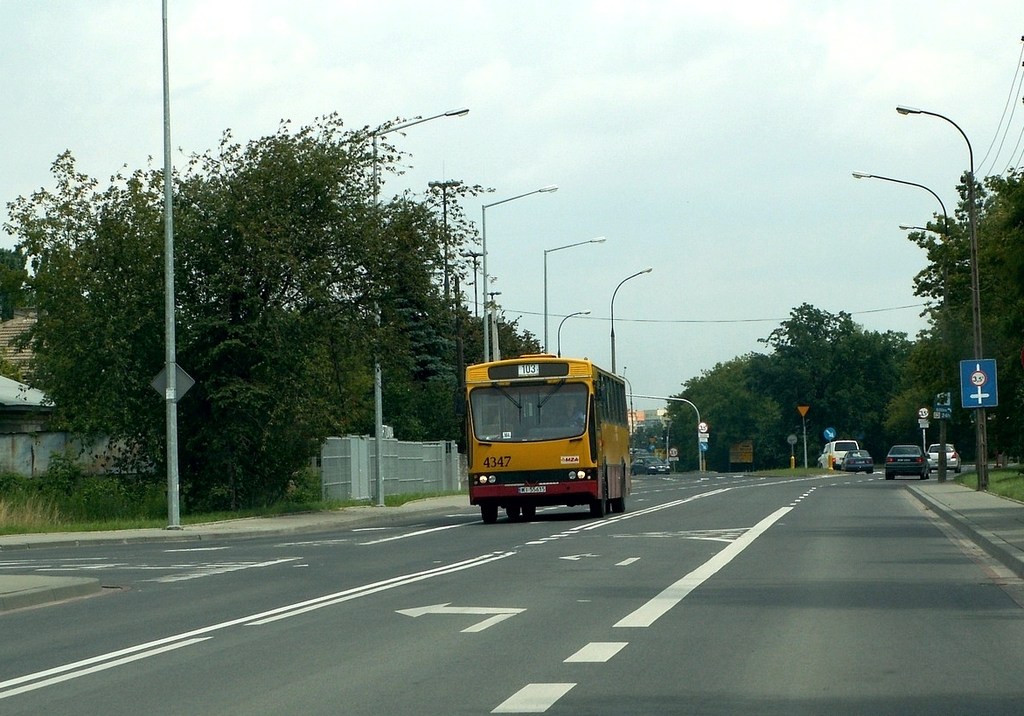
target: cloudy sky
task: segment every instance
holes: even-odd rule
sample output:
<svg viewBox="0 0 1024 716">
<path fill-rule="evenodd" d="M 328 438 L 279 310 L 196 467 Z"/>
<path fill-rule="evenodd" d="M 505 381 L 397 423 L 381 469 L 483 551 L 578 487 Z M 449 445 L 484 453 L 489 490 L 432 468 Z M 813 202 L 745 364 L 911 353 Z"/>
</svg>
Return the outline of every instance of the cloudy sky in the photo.
<svg viewBox="0 0 1024 716">
<path fill-rule="evenodd" d="M 568 319 L 561 331 L 562 354 L 585 355 L 610 368 L 610 301 L 619 281 L 651 265 L 654 271 L 623 284 L 615 300 L 616 366 L 638 394 L 666 396 L 719 362 L 765 348 L 760 342 L 802 302 L 834 313 L 845 311 L 868 330 L 916 333 L 923 324 L 911 281 L 926 259 L 897 226 L 927 222 L 939 206 L 928 192 L 883 181 L 852 179 L 857 170 L 925 184 L 953 211 L 957 178 L 968 166 L 967 146 L 954 127 L 934 117 L 897 115 L 896 104 L 919 107 L 953 118 L 971 138 L 978 174 L 997 174 L 1024 164 L 1021 68 L 1024 7 L 1019 0 L 769 0 L 699 1 L 554 0 L 169 0 L 169 26 L 172 141 L 178 166 L 186 154 L 213 149 L 226 128 L 242 141 L 274 132 L 282 118 L 299 125 L 336 111 L 351 129 L 469 107 L 467 117 L 433 120 L 392 139 L 412 156 L 409 172 L 385 186 L 385 192 L 424 191 L 428 181 L 456 179 L 495 190 L 465 207 L 479 225 L 482 206 L 553 184 L 559 189 L 487 209 L 488 269 L 504 313 L 544 340 L 543 251 L 604 235 L 607 241 L 548 253 L 549 349 L 555 351 L 557 325 L 569 313 L 590 309 L 590 316 Z M 161 0 L 0 0 L 0 135 L 4 137 L 0 203 L 50 184 L 50 164 L 69 148 L 85 172 L 104 179 L 120 168 L 162 164 Z M 636 400 L 637 408 L 663 407 L 664 401 Z"/>
</svg>

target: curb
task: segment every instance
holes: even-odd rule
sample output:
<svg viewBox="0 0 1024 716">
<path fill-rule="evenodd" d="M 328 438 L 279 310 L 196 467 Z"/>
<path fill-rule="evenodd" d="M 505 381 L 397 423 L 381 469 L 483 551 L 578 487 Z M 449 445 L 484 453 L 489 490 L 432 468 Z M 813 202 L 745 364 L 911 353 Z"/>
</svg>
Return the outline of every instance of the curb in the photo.
<svg viewBox="0 0 1024 716">
<path fill-rule="evenodd" d="M 31 582 L 27 582 L 24 589 L 15 588 L 0 595 L 0 613 L 12 610 L 52 603 L 80 597 L 91 596 L 103 591 L 98 579 L 61 577 L 44 578 L 32 577 Z M 17 576 L 8 578 L 18 580 Z"/>
<path fill-rule="evenodd" d="M 990 556 L 1001 563 L 1018 577 L 1024 579 L 1024 557 L 1018 549 L 995 534 L 980 527 L 949 506 L 919 490 L 909 485 L 908 490 L 913 496 L 982 549 Z"/>
</svg>

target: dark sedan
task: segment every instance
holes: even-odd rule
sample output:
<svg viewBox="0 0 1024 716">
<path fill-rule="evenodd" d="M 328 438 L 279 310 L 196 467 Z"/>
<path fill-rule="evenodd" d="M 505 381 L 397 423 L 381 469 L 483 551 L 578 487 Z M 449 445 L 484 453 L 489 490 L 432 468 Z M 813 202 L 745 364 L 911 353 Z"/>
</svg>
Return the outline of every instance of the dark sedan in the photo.
<svg viewBox="0 0 1024 716">
<path fill-rule="evenodd" d="M 865 472 L 871 475 L 874 471 L 874 465 L 873 458 L 867 450 L 859 449 L 846 451 L 840 465 L 841 470 L 847 472 Z"/>
<path fill-rule="evenodd" d="M 644 474 L 669 474 L 671 471 L 671 465 L 660 458 L 655 456 L 641 456 L 632 458 L 631 470 L 631 474 L 635 475 Z"/>
<path fill-rule="evenodd" d="M 885 460 L 885 479 L 889 480 L 898 475 L 915 476 L 921 479 L 929 479 L 929 463 L 927 455 L 920 446 L 907 444 L 891 446 Z"/>
</svg>

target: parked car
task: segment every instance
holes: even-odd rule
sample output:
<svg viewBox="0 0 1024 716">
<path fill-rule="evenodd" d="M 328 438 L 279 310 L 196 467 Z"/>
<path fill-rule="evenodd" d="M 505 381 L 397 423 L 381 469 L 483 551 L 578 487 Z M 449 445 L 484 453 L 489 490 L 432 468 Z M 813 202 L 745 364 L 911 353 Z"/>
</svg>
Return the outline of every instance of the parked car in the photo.
<svg viewBox="0 0 1024 716">
<path fill-rule="evenodd" d="M 839 469 L 843 457 L 847 451 L 859 449 L 859 445 L 856 440 L 843 439 L 830 441 L 824 446 L 822 451 L 817 460 L 818 466 L 823 469 Z"/>
<path fill-rule="evenodd" d="M 659 457 L 653 456 L 640 456 L 632 458 L 631 467 L 631 474 L 635 475 L 644 474 L 669 474 L 671 471 L 671 465 Z"/>
<path fill-rule="evenodd" d="M 885 459 L 885 480 L 891 480 L 898 475 L 915 476 L 921 479 L 929 479 L 929 459 L 920 446 L 909 444 L 899 444 L 891 447 Z"/>
<path fill-rule="evenodd" d="M 867 450 L 862 449 L 848 450 L 844 455 L 840 465 L 840 469 L 845 472 L 865 472 L 871 475 L 874 471 L 874 465 L 873 458 Z"/>
<path fill-rule="evenodd" d="M 946 442 L 946 468 L 952 470 L 956 473 L 961 473 L 962 465 L 961 459 L 953 444 Z M 928 446 L 928 458 L 931 470 L 937 471 L 939 466 L 939 453 L 940 443 L 935 443 Z"/>
</svg>

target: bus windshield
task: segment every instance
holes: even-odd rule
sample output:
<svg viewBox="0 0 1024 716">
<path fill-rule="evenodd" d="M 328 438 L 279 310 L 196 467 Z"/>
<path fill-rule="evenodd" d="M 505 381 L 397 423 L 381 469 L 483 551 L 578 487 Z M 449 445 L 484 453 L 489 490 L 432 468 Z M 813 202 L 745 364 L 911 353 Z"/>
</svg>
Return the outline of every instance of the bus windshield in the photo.
<svg viewBox="0 0 1024 716">
<path fill-rule="evenodd" d="M 472 389 L 469 397 L 474 435 L 478 440 L 490 442 L 529 442 L 580 437 L 585 431 L 588 400 L 587 385 L 562 382 L 555 384 L 519 384 L 504 386 L 486 386 Z"/>
</svg>

